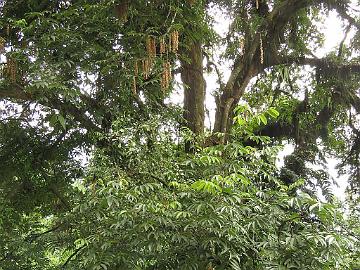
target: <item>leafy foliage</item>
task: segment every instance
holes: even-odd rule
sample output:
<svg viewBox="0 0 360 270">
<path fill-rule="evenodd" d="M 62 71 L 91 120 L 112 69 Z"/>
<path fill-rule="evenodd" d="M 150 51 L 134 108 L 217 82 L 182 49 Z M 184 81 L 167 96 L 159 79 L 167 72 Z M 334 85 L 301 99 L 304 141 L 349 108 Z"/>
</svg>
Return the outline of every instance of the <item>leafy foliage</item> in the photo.
<svg viewBox="0 0 360 270">
<path fill-rule="evenodd" d="M 350 22 L 349 31 L 359 27 L 348 1 L 264 1 L 141 0 L 79 1 L 6 0 L 0 3 L 0 109 L 0 211 L 0 269 L 265 269 L 359 269 L 359 147 L 358 114 L 359 110 L 358 33 L 354 33 L 354 46 L 342 44 L 338 53 L 331 52 L 322 59 L 310 58 L 312 51 L 322 47 L 323 38 L 317 24 L 330 8 Z M 202 100 L 192 93 L 206 90 L 203 74 L 205 62 L 207 72 L 215 71 L 218 79 L 214 130 L 198 131 L 190 127 L 203 127 Z M 331 192 L 331 178 L 323 167 L 328 156 L 340 159 L 339 172 L 351 175 L 346 202 L 339 201 Z M 183 109 L 173 104 L 178 72 L 189 85 L 184 85 L 184 95 L 197 102 L 190 113 L 185 100 Z M 215 32 L 216 18 L 211 14 L 215 7 L 230 17 L 231 24 L 225 37 Z M 295 152 L 285 159 L 282 168 L 276 162 L 284 142 L 295 144 Z M 217 66 L 222 60 L 231 63 L 232 69 L 227 83 L 223 82 L 221 71 Z M 301 65 L 312 65 L 313 69 L 304 69 Z"/>
<path fill-rule="evenodd" d="M 63 251 L 63 263 L 67 254 L 79 250 L 75 259 L 68 263 L 68 269 L 197 269 L 211 266 L 220 269 L 332 269 L 349 267 L 348 255 L 356 240 L 352 236 L 344 237 L 339 229 L 344 222 L 341 211 L 334 204 L 321 202 L 305 193 L 292 193 L 300 183 L 289 187 L 280 183 L 276 176 L 275 155 L 279 148 L 267 146 L 260 150 L 237 142 L 197 150 L 196 156 L 183 156 L 169 137 L 161 133 L 162 138 L 149 149 L 145 144 L 141 150 L 133 148 L 135 144 L 131 134 L 127 134 L 127 147 L 114 147 L 111 157 L 99 150 L 95 155 L 85 178 L 74 185 L 79 190 L 75 200 L 77 206 L 62 219 L 51 222 L 50 227 L 59 222 L 58 233 L 51 237 L 43 236 L 50 245 L 44 251 L 56 256 L 59 248 Z M 251 121 L 243 125 L 247 128 L 255 124 Z M 266 143 L 266 138 L 258 137 L 262 141 Z M 143 127 L 138 130 L 140 134 Z"/>
</svg>

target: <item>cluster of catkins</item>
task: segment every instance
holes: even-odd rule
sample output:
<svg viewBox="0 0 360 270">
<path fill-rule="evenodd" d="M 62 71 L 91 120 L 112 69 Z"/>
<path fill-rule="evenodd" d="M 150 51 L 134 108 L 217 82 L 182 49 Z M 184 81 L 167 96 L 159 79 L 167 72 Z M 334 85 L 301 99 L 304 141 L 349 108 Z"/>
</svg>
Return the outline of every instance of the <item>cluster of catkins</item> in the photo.
<svg viewBox="0 0 360 270">
<path fill-rule="evenodd" d="M 157 47 L 159 56 L 166 55 L 166 59 L 169 53 L 177 53 L 179 46 L 179 33 L 176 29 L 170 33 L 169 38 L 167 43 L 165 37 L 161 37 L 158 42 L 158 48 L 157 45 L 157 40 L 153 37 L 149 35 L 146 39 L 146 50 L 147 56 L 143 59 L 135 62 L 134 67 L 133 92 L 137 94 L 136 83 L 136 79 L 139 75 L 139 71 L 141 66 L 142 75 L 144 79 L 148 78 L 151 72 L 153 66 L 154 60 L 157 55 Z M 160 81 L 161 89 L 164 91 L 169 88 L 172 77 L 171 72 L 171 64 L 169 60 L 165 60 L 162 66 L 161 83 Z"/>
</svg>

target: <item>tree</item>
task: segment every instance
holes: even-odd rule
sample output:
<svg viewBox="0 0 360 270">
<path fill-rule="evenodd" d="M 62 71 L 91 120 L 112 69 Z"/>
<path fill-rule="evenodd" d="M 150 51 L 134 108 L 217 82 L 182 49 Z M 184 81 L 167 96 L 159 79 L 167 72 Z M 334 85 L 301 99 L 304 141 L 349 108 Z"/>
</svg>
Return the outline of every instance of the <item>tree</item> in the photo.
<svg viewBox="0 0 360 270">
<path fill-rule="evenodd" d="M 2 207 L 0 269 L 157 269 L 356 269 L 359 265 L 358 209 L 360 132 L 357 119 L 360 108 L 357 4 L 348 1 L 270 0 L 205 1 L 201 0 L 175 1 L 126 1 L 82 1 L 6 0 L 1 3 L 0 40 L 2 76 L 0 80 L 1 115 L 0 142 L 1 171 L 0 198 Z M 324 44 L 319 23 L 329 11 L 335 11 L 344 25 L 344 38 L 337 49 L 320 59 L 315 54 Z M 349 174 L 348 204 L 351 214 L 344 216 L 344 211 L 331 192 L 331 178 L 325 170 L 310 165 L 324 166 L 326 156 L 340 159 L 339 173 Z M 217 89 L 214 93 L 216 108 L 213 128 L 205 127 L 206 74 L 217 75 Z M 229 17 L 230 25 L 224 38 L 214 30 L 213 9 Z M 292 143 L 296 148 L 279 169 L 274 162 L 283 143 Z M 180 74 L 184 100 L 182 109 L 168 99 L 176 88 L 175 74 Z M 225 82 L 221 65 L 224 61 L 231 64 L 230 76 Z M 317 198 L 318 187 L 323 191 L 325 202 Z M 221 56 L 215 51 L 224 49 Z M 351 33 L 352 42 L 346 42 Z"/>
</svg>

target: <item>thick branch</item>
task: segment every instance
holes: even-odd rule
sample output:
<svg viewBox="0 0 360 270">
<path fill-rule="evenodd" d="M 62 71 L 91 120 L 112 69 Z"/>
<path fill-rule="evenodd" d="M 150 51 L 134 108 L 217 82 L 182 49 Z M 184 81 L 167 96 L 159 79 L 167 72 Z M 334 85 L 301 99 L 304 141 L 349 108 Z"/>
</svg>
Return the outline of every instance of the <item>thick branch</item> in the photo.
<svg viewBox="0 0 360 270">
<path fill-rule="evenodd" d="M 340 16 L 341 17 L 346 20 L 352 25 L 359 29 L 360 29 L 360 23 L 354 18 L 350 16 L 347 12 L 346 7 L 348 5 L 341 5 L 341 2 L 343 1 L 333 1 L 335 2 L 330 5 L 331 8 L 335 9 Z"/>
<path fill-rule="evenodd" d="M 73 104 L 67 101 L 63 101 L 55 97 L 51 96 L 47 96 L 47 101 L 43 98 L 39 99 L 35 95 L 25 91 L 23 87 L 17 84 L 0 84 L 0 99 L 9 99 L 16 100 L 29 101 L 40 104 L 46 107 L 63 111 L 69 114 L 74 117 L 74 119 L 82 125 L 82 127 L 88 130 L 100 131 L 100 128 L 89 119 L 86 115 L 86 111 L 82 110 L 78 108 Z M 89 101 L 91 99 L 85 96 L 80 99 Z"/>
<path fill-rule="evenodd" d="M 359 73 L 360 71 L 360 63 L 353 63 L 341 64 L 332 60 L 330 60 L 326 58 L 317 58 L 299 57 L 293 58 L 295 57 L 284 57 L 280 59 L 274 59 L 275 61 L 271 63 L 273 65 L 272 66 L 281 64 L 285 64 L 289 65 L 292 64 L 303 65 L 307 65 L 321 68 L 325 69 L 333 74 L 342 74 Z"/>
</svg>

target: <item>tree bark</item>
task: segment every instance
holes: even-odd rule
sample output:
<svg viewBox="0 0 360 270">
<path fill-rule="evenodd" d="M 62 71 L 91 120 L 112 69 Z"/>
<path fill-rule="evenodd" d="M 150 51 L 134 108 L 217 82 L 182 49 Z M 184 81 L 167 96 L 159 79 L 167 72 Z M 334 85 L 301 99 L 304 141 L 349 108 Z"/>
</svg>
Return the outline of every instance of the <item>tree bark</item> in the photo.
<svg viewBox="0 0 360 270">
<path fill-rule="evenodd" d="M 226 134 L 221 141 L 222 142 L 226 141 L 226 135 L 230 130 L 232 123 L 232 118 L 233 112 L 235 108 L 243 94 L 246 88 L 252 77 L 253 77 L 258 73 L 254 66 L 251 66 L 240 79 L 235 79 L 231 86 L 228 84 L 221 96 L 217 98 L 216 102 L 216 106 L 215 121 L 213 132 L 216 133 L 218 132 Z"/>
<path fill-rule="evenodd" d="M 185 122 L 185 126 L 187 127 L 196 135 L 202 134 L 204 131 L 205 109 L 204 110 L 205 98 L 205 91 L 206 85 L 205 80 L 203 74 L 203 56 L 202 47 L 199 42 L 193 42 L 185 52 L 185 54 L 188 59 L 181 60 L 181 78 L 184 85 L 184 111 L 183 115 Z"/>
</svg>

